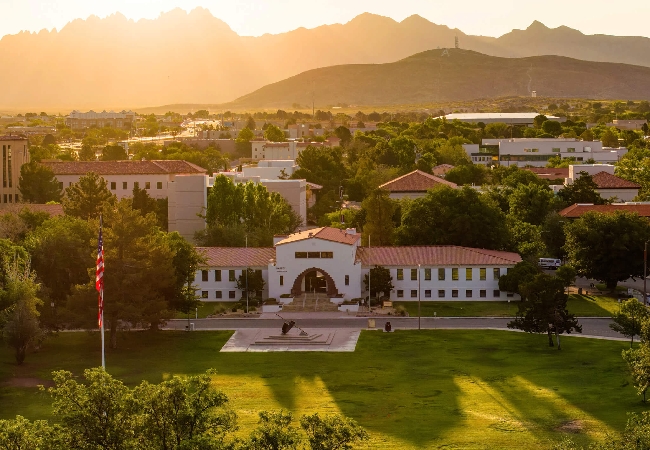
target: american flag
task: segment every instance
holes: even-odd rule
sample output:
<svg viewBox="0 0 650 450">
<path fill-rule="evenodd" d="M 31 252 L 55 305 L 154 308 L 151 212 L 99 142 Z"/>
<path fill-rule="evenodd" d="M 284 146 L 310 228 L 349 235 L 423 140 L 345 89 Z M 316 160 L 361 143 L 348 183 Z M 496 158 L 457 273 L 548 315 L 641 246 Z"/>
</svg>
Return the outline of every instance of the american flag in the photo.
<svg viewBox="0 0 650 450">
<path fill-rule="evenodd" d="M 100 221 L 100 225 L 98 241 L 98 248 L 96 268 L 96 289 L 99 293 L 98 300 L 98 324 L 101 329 L 102 324 L 103 314 L 103 292 L 104 282 L 103 278 L 104 272 L 104 253 L 103 246 L 102 229 L 101 218 Z"/>
</svg>

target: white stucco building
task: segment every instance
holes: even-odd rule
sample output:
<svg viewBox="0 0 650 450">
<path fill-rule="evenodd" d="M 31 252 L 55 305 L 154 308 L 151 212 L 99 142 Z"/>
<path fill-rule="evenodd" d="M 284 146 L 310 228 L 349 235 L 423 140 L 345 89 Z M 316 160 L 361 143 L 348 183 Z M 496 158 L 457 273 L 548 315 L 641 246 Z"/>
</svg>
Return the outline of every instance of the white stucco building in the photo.
<svg viewBox="0 0 650 450">
<path fill-rule="evenodd" d="M 248 268 L 261 271 L 265 283 L 264 298 L 274 298 L 283 303 L 288 303 L 306 293 L 316 292 L 336 303 L 368 296 L 363 279 L 373 266 L 381 266 L 390 270 L 394 287 L 388 296 L 394 301 L 455 301 L 479 300 L 492 301 L 520 298 L 514 294 L 499 291 L 498 278 L 522 259 L 515 253 L 451 246 L 389 247 L 368 248 L 360 246 L 361 236 L 356 231 L 324 227 L 277 238 L 273 248 L 198 248 L 207 257 L 207 265 L 197 272 L 195 280 L 199 295 L 206 301 L 238 301 L 243 295 L 236 288 L 236 279 Z"/>
<path fill-rule="evenodd" d="M 463 146 L 470 159 L 474 164 L 493 165 L 545 167 L 551 157 L 574 158 L 578 163 L 592 159 L 599 163 L 615 163 L 627 152 L 626 148 L 613 149 L 603 147 L 601 141 L 583 141 L 578 139 L 566 138 L 516 138 L 512 139 L 483 139 L 481 144 L 464 144 Z"/>
<path fill-rule="evenodd" d="M 72 161 L 50 160 L 41 162 L 41 164 L 51 169 L 59 183 L 60 189 L 65 189 L 78 182 L 80 178 L 90 172 L 97 174 L 105 179 L 109 190 L 119 199 L 131 197 L 135 184 L 141 189 L 145 189 L 151 198 L 168 198 L 168 185 L 179 175 L 205 174 L 205 169 L 191 163 L 179 160 L 139 161 Z"/>
</svg>

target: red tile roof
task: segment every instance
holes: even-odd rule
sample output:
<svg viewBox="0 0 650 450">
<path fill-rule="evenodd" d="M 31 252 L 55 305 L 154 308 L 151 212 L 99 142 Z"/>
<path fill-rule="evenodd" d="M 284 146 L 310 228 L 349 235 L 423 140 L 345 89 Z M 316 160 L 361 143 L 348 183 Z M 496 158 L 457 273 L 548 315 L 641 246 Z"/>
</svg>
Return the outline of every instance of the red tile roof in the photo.
<svg viewBox="0 0 650 450">
<path fill-rule="evenodd" d="M 603 171 L 593 175 L 593 180 L 598 188 L 605 189 L 640 189 L 641 186 L 637 184 Z"/>
<path fill-rule="evenodd" d="M 51 216 L 60 216 L 64 214 L 62 204 L 41 204 L 19 203 L 16 204 L 0 204 L 0 214 L 7 213 L 18 213 L 25 209 L 29 210 L 31 212 L 43 212 L 47 213 Z"/>
<path fill-rule="evenodd" d="M 635 213 L 642 217 L 650 217 L 650 204 L 622 204 L 604 205 L 582 204 L 575 204 L 568 207 L 559 212 L 560 215 L 567 218 L 579 218 L 584 214 L 591 211 L 607 214 L 612 214 L 617 211 L 621 211 Z"/>
<path fill-rule="evenodd" d="M 206 170 L 194 164 L 180 160 L 153 160 L 151 161 L 43 161 L 42 164 L 48 167 L 53 171 L 55 175 L 84 175 L 89 172 L 93 172 L 99 175 L 127 175 L 132 174 L 136 175 L 153 174 L 190 174 L 205 173 Z"/>
<path fill-rule="evenodd" d="M 563 179 L 569 177 L 569 168 L 534 168 L 525 168 L 523 169 L 535 173 L 539 178 L 546 179 Z"/>
<path fill-rule="evenodd" d="M 453 246 L 414 246 L 412 247 L 361 247 L 357 249 L 357 257 L 364 266 L 417 266 L 418 264 L 432 266 L 465 265 L 515 265 L 522 260 L 520 255 L 516 253 L 463 247 Z"/>
<path fill-rule="evenodd" d="M 459 187 L 454 183 L 450 182 L 436 176 L 428 174 L 420 170 L 416 170 L 412 172 L 390 181 L 380 186 L 380 188 L 385 189 L 391 192 L 419 192 L 426 191 L 439 185 L 445 185 L 454 188 Z"/>
<path fill-rule="evenodd" d="M 329 227 L 322 227 L 309 230 L 303 231 L 289 235 L 289 236 L 275 244 L 280 245 L 300 241 L 313 238 L 334 242 L 351 245 L 355 244 L 362 236 L 359 234 L 351 234 L 341 229 Z"/>
<path fill-rule="evenodd" d="M 207 259 L 206 267 L 267 267 L 269 263 L 276 255 L 275 248 L 258 248 L 218 247 L 197 247 L 196 249 L 199 253 L 204 255 Z"/>
</svg>

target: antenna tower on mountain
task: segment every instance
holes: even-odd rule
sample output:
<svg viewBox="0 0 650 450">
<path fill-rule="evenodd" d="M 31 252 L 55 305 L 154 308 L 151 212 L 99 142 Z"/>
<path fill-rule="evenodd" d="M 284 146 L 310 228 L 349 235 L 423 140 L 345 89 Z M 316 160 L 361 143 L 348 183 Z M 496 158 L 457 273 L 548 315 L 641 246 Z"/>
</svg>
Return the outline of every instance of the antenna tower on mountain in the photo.
<svg viewBox="0 0 650 450">
<path fill-rule="evenodd" d="M 458 36 L 455 36 L 455 48 L 458 49 L 460 48 L 459 44 L 459 40 Z"/>
</svg>

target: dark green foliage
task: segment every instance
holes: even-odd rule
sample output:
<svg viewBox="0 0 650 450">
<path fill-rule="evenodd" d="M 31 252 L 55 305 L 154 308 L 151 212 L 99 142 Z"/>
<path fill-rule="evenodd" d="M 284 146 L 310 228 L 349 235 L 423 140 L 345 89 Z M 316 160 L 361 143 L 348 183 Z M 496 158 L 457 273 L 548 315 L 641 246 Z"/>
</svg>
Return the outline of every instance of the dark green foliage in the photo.
<svg viewBox="0 0 650 450">
<path fill-rule="evenodd" d="M 61 199 L 61 189 L 57 180 L 52 170 L 34 161 L 21 166 L 21 175 L 19 181 L 19 188 L 23 202 L 38 203 L 42 204 L 53 201 L 58 203 Z"/>
</svg>

